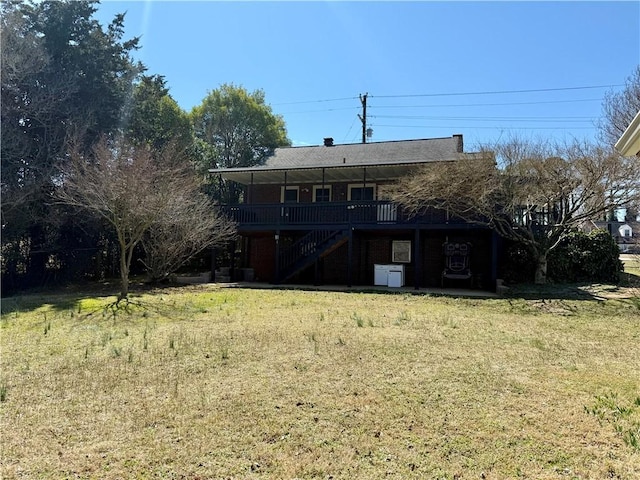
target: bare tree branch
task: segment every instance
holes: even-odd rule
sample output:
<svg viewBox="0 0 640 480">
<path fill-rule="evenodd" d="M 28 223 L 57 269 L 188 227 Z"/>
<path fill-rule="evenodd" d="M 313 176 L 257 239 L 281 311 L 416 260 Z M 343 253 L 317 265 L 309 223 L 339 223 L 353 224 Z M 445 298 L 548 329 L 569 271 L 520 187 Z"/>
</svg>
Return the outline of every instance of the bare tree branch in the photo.
<svg viewBox="0 0 640 480">
<path fill-rule="evenodd" d="M 162 233 L 186 229 L 185 220 L 192 231 L 200 231 L 200 236 L 191 242 L 202 241 L 202 248 L 210 246 L 213 241 L 226 236 L 231 228 L 223 217 L 217 217 L 212 206 L 200 192 L 197 178 L 190 165 L 174 156 L 175 151 L 170 147 L 160 152 L 154 152 L 147 147 L 135 146 L 121 140 L 113 141 L 103 138 L 94 147 L 90 156 L 82 155 L 79 149 L 73 149 L 69 155 L 69 163 L 62 171 L 61 181 L 62 187 L 57 196 L 62 203 L 78 207 L 106 220 L 114 228 L 120 249 L 121 290 L 120 299 L 126 299 L 128 295 L 129 273 L 135 247 L 146 237 L 156 239 L 155 245 L 159 245 L 161 239 L 167 242 L 176 241 L 177 236 Z M 180 247 L 192 253 L 199 245 L 185 243 L 184 237 Z M 178 257 L 175 253 L 171 265 L 175 267 Z M 164 253 L 157 246 L 159 256 Z M 166 251 L 172 247 L 165 245 Z"/>
<path fill-rule="evenodd" d="M 526 245 L 533 253 L 538 263 L 536 282 L 543 283 L 546 278 L 546 255 L 557 246 L 567 234 L 589 220 L 602 219 L 609 212 L 613 212 L 637 201 L 640 190 L 640 158 L 622 158 L 611 149 L 576 141 L 565 144 L 553 144 L 543 141 L 530 141 L 514 138 L 504 142 L 486 146 L 477 154 L 464 154 L 456 161 L 427 165 L 413 175 L 402 179 L 395 188 L 392 199 L 416 214 L 427 208 L 443 209 L 471 223 L 489 226 L 502 236 Z"/>
<path fill-rule="evenodd" d="M 625 87 L 621 92 L 611 91 L 606 93 L 602 104 L 603 116 L 599 124 L 600 134 L 600 139 L 608 146 L 613 146 L 617 141 L 631 122 L 636 114 L 640 111 L 640 65 L 638 65 L 634 71 L 627 79 L 625 83 Z"/>
</svg>

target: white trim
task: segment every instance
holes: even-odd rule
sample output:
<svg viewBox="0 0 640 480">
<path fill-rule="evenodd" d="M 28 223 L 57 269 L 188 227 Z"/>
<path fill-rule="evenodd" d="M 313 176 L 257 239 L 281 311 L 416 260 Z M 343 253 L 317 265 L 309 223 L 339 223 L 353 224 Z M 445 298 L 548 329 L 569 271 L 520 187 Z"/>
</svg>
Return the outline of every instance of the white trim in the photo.
<svg viewBox="0 0 640 480">
<path fill-rule="evenodd" d="M 299 186 L 286 186 L 286 190 L 295 190 L 297 193 L 297 198 L 296 203 L 300 202 L 299 201 L 300 195 L 299 189 L 300 190 Z M 281 203 L 285 203 L 285 187 L 281 185 Z"/>
<path fill-rule="evenodd" d="M 392 240 L 392 263 L 411 263 L 411 240 Z"/>
<path fill-rule="evenodd" d="M 619 237 L 620 236 L 624 238 L 632 238 L 633 236 L 633 230 L 631 226 L 626 223 L 622 225 L 618 228 Z M 629 235 L 625 235 L 628 231 Z"/>
<path fill-rule="evenodd" d="M 313 185 L 312 196 L 312 202 L 316 202 L 316 192 L 319 190 L 328 189 L 329 191 L 329 201 L 332 201 L 333 194 L 331 185 Z"/>
<path fill-rule="evenodd" d="M 631 156 L 640 155 L 640 111 L 639 111 L 629 125 L 615 145 L 615 147 L 622 156 Z"/>
</svg>

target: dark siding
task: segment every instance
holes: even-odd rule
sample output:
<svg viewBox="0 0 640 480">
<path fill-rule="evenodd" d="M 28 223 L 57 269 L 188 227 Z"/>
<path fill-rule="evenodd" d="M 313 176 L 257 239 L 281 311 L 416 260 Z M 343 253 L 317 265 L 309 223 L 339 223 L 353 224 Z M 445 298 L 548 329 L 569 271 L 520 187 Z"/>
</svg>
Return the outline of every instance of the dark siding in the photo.
<svg viewBox="0 0 640 480">
<path fill-rule="evenodd" d="M 273 236 L 266 237 L 252 237 L 250 243 L 249 266 L 254 269 L 255 280 L 263 282 L 274 282 L 275 254 L 275 241 Z"/>
<path fill-rule="evenodd" d="M 249 200 L 251 204 L 267 204 L 280 203 L 281 199 L 281 187 L 278 185 L 256 185 L 248 187 L 250 189 Z"/>
<path fill-rule="evenodd" d="M 474 277 L 473 288 L 491 289 L 491 268 L 492 256 L 491 231 L 455 231 L 423 230 L 421 234 L 421 260 L 422 280 L 419 287 L 439 287 L 443 284 L 441 275 L 444 268 L 443 245 L 445 241 L 471 243 L 471 267 Z M 408 240 L 415 241 L 414 231 L 396 232 L 355 231 L 353 237 L 353 250 L 352 283 L 356 285 L 374 285 L 374 264 L 392 264 L 392 240 Z M 338 285 L 348 284 L 348 243 L 345 243 L 318 261 L 318 265 L 311 265 L 303 271 L 288 280 L 287 283 Z M 257 281 L 275 282 L 275 243 L 274 236 L 271 232 L 264 235 L 251 236 L 248 247 L 249 253 L 246 266 L 253 267 Z M 416 259 L 412 257 L 412 262 L 405 265 L 405 285 L 410 287 L 415 286 Z M 305 232 L 282 232 L 280 241 L 283 248 Z M 446 286 L 469 288 L 471 282 L 447 280 Z M 316 267 L 319 275 L 319 282 L 316 282 Z"/>
</svg>

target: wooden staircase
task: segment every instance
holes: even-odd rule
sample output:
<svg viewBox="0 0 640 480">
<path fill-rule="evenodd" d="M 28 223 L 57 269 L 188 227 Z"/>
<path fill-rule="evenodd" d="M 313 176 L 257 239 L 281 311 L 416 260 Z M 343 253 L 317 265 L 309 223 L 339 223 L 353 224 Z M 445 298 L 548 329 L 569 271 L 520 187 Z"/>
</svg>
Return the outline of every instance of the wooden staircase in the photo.
<svg viewBox="0 0 640 480">
<path fill-rule="evenodd" d="M 327 255 L 348 241 L 348 230 L 313 230 L 280 252 L 279 261 L 280 268 L 277 283 L 282 283 L 314 263 L 317 260 Z"/>
</svg>

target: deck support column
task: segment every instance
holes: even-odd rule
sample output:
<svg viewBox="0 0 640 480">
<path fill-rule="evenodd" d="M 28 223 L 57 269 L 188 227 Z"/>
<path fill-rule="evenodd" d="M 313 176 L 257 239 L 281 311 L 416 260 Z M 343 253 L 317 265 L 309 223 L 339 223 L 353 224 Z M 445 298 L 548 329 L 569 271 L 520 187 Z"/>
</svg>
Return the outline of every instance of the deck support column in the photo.
<svg viewBox="0 0 640 480">
<path fill-rule="evenodd" d="M 421 232 L 420 228 L 416 228 L 414 232 L 414 256 L 413 254 L 415 269 L 414 267 L 415 279 L 415 289 L 418 290 L 422 283 L 422 273 L 421 236 Z"/>
<path fill-rule="evenodd" d="M 217 249 L 216 247 L 212 247 L 211 252 L 211 263 L 210 282 L 215 284 L 216 280 L 216 271 L 215 273 L 216 268 L 217 254 Z"/>
<path fill-rule="evenodd" d="M 274 284 L 280 284 L 280 230 L 276 230 L 274 237 L 275 243 L 275 267 Z"/>
<path fill-rule="evenodd" d="M 348 237 L 348 250 L 347 273 L 347 281 L 348 287 L 352 287 L 352 280 L 353 270 L 352 266 L 353 254 L 353 229 L 354 228 L 350 227 Z"/>
</svg>

